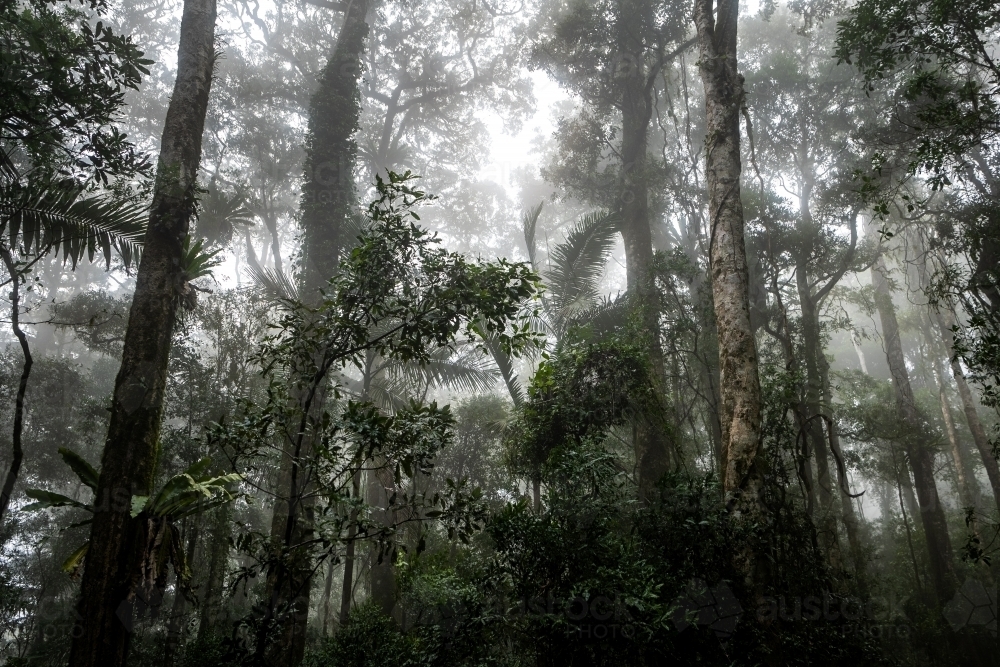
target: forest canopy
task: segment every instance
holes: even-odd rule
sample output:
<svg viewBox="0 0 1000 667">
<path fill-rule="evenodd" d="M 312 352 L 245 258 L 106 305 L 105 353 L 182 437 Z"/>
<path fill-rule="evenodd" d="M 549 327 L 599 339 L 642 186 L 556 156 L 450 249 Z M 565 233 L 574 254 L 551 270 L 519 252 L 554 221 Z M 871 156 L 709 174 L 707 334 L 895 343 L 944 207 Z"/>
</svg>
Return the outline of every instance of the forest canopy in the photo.
<svg viewBox="0 0 1000 667">
<path fill-rule="evenodd" d="M 533 0 L 136 0 L 10 0 L 0 4 L 0 524 L 0 664 L 16 667 L 249 667 L 750 665 L 996 665 L 1000 522 L 1000 11 L 992 0 Z"/>
</svg>

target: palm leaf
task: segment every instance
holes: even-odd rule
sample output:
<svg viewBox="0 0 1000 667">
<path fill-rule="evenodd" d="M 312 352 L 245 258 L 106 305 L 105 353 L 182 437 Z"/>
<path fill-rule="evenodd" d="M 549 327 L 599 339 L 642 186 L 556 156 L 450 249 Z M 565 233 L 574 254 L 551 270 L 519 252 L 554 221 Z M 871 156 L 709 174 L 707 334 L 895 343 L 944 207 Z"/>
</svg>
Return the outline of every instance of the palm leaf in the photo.
<svg viewBox="0 0 1000 667">
<path fill-rule="evenodd" d="M 619 327 L 626 321 L 631 306 L 628 293 L 615 299 L 608 297 L 603 299 L 597 304 L 573 314 L 568 323 L 572 325 L 590 326 L 595 334 L 602 335 L 610 332 Z"/>
<path fill-rule="evenodd" d="M 477 325 L 474 330 L 482 339 L 485 347 L 492 357 L 513 401 L 515 407 L 520 408 L 524 402 L 524 392 L 515 371 L 511 357 L 504 351 L 495 335 L 487 335 L 483 328 Z"/>
<path fill-rule="evenodd" d="M 256 284 L 261 287 L 267 296 L 272 300 L 285 302 L 298 300 L 298 291 L 294 281 L 282 271 L 253 265 L 247 267 L 247 273 Z"/>
<path fill-rule="evenodd" d="M 199 235 L 205 237 L 210 245 L 228 243 L 231 238 L 236 227 L 253 225 L 255 214 L 247 205 L 246 196 L 241 192 L 230 195 L 215 187 L 210 187 L 199 199 L 199 209 L 197 224 L 197 231 Z"/>
<path fill-rule="evenodd" d="M 607 258 L 612 249 L 619 229 L 618 218 L 612 212 L 598 211 L 586 215 L 574 226 L 564 242 L 555 246 L 549 256 L 549 267 L 545 275 L 556 317 L 561 320 L 569 319 L 574 314 L 590 308 L 597 296 L 597 282 L 603 274 Z"/>
<path fill-rule="evenodd" d="M 537 251 L 536 236 L 537 224 L 544 202 L 544 200 L 536 206 L 522 213 L 522 226 L 529 259 L 532 268 L 536 270 L 536 255 Z"/>
<path fill-rule="evenodd" d="M 6 232 L 11 247 L 20 244 L 26 253 L 52 251 L 76 265 L 86 254 L 92 262 L 99 248 L 110 268 L 112 249 L 116 250 L 127 267 L 138 257 L 146 230 L 147 218 L 145 207 L 129 201 L 115 199 L 102 195 L 89 195 L 75 183 L 65 180 L 29 180 L 25 182 L 9 181 L 0 188 L 0 235 Z"/>
<path fill-rule="evenodd" d="M 429 360 L 423 363 L 388 361 L 384 368 L 384 376 L 403 379 L 418 386 L 423 384 L 447 388 L 460 391 L 474 393 L 491 391 L 495 385 L 497 377 L 497 370 L 488 362 L 488 358 L 472 349 L 456 355 L 449 348 L 437 348 L 431 352 Z"/>
</svg>

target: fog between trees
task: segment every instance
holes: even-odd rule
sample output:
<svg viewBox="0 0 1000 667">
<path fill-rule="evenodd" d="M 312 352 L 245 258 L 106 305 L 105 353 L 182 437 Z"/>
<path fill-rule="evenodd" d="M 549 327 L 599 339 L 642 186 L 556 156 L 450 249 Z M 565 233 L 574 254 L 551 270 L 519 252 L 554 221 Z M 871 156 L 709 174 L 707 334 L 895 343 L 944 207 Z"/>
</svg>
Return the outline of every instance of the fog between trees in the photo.
<svg viewBox="0 0 1000 667">
<path fill-rule="evenodd" d="M 324 667 L 391 665 L 995 665 L 1000 504 L 1000 15 L 990 0 L 738 1 L 734 0 L 409 1 L 15 0 L 0 6 L 0 242 L 4 331 L 0 357 L 0 654 L 3 665 Z"/>
</svg>

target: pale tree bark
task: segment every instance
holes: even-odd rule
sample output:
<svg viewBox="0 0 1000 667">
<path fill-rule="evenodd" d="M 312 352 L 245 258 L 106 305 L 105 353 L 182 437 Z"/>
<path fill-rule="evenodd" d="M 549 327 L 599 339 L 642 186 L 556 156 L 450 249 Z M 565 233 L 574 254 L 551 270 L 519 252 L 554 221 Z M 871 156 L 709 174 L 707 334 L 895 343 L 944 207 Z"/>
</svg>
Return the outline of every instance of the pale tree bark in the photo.
<svg viewBox="0 0 1000 667">
<path fill-rule="evenodd" d="M 130 591 L 140 547 L 136 540 L 141 526 L 130 515 L 130 495 L 149 495 L 156 470 L 169 355 L 176 314 L 185 282 L 181 266 L 182 246 L 194 209 L 203 133 L 215 58 L 216 0 L 185 0 L 181 22 L 177 77 L 166 117 L 148 226 L 113 397 L 109 430 L 101 462 L 101 473 L 95 497 L 95 509 L 79 606 L 79 626 L 72 644 L 70 663 L 75 667 L 114 667 L 125 664 L 134 609 L 137 603 Z"/>
<path fill-rule="evenodd" d="M 721 404 L 720 415 L 723 446 L 723 485 L 728 501 L 745 508 L 757 508 L 762 477 L 755 463 L 760 438 L 761 404 L 757 351 L 750 319 L 748 288 L 748 268 L 745 250 L 743 211 L 740 196 L 741 165 L 739 119 L 744 100 L 743 77 L 737 71 L 737 36 L 738 0 L 695 0 L 694 11 L 700 54 L 700 67 L 706 96 L 706 171 L 709 208 L 711 277 L 719 344 Z"/>
<path fill-rule="evenodd" d="M 903 353 L 900 335 L 884 260 L 880 257 L 872 266 L 871 273 L 882 330 L 882 335 L 898 408 L 907 430 L 905 448 L 913 476 L 920 513 L 928 547 L 931 578 L 939 603 L 943 604 L 951 598 L 955 585 L 952 547 L 942 506 L 934 477 L 934 455 L 926 436 L 926 429 L 915 402 Z"/>
</svg>

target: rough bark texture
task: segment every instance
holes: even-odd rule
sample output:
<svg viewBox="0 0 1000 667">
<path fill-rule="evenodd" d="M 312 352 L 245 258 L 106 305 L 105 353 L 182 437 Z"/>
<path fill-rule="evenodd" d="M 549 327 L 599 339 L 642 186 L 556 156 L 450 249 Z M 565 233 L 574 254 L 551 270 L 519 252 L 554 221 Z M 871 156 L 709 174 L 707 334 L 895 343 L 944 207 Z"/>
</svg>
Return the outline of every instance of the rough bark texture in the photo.
<svg viewBox="0 0 1000 667">
<path fill-rule="evenodd" d="M 23 364 L 15 400 L 12 437 L 12 458 L 0 494 L 0 528 L 7 512 L 14 487 L 18 479 L 23 457 L 23 445 L 22 441 L 25 397 L 28 382 L 33 364 L 33 360 L 27 338 L 19 325 L 20 289 L 20 275 L 10 252 L 7 248 L 0 246 L 0 254 L 11 278 L 11 326 L 22 352 Z"/>
<path fill-rule="evenodd" d="M 303 298 L 308 302 L 318 300 L 320 291 L 336 271 L 343 242 L 343 229 L 356 203 L 353 174 L 357 149 L 354 139 L 360 116 L 360 96 L 358 81 L 361 75 L 361 58 L 368 32 L 367 18 L 369 0 L 349 0 L 336 45 L 320 77 L 319 86 L 311 99 L 304 180 L 301 203 L 303 238 L 301 282 Z M 310 502 L 301 498 L 309 484 L 307 460 L 313 447 L 307 442 L 287 443 L 281 459 L 276 503 L 272 520 L 271 536 L 275 550 L 284 554 L 282 561 L 270 569 L 267 580 L 268 615 L 278 623 L 277 632 L 265 653 L 267 664 L 277 667 L 293 667 L 301 662 L 305 649 L 312 570 L 308 555 L 288 552 L 293 545 L 305 542 L 311 537 Z M 326 392 L 319 387 L 311 403 L 313 411 L 322 408 Z"/>
<path fill-rule="evenodd" d="M 761 476 L 754 465 L 760 439 L 761 405 L 757 352 L 750 317 L 748 290 L 748 269 L 745 251 L 743 211 L 740 196 L 741 168 L 739 118 L 744 99 L 743 78 L 738 72 L 736 59 L 738 0 L 719 0 L 716 18 L 712 0 L 696 0 L 694 10 L 700 53 L 699 63 L 706 95 L 706 171 L 711 235 L 710 254 L 713 295 L 719 342 L 721 401 L 720 417 L 724 453 L 723 480 L 726 496 L 742 505 L 756 505 Z"/>
<path fill-rule="evenodd" d="M 159 436 L 170 347 L 176 312 L 185 283 L 181 266 L 182 246 L 194 208 L 202 138 L 214 65 L 216 0 L 185 0 L 181 25 L 177 77 L 165 122 L 147 231 L 123 348 L 122 364 L 116 380 L 108 435 L 101 461 L 101 473 L 95 499 L 96 508 L 79 602 L 79 628 L 72 645 L 70 663 L 75 667 L 112 667 L 125 664 L 134 610 L 141 602 L 132 596 L 130 587 L 137 551 L 138 524 L 130 516 L 130 495 L 148 495 L 153 483 L 159 449 Z"/>
<path fill-rule="evenodd" d="M 875 290 L 875 298 L 882 327 L 882 335 L 898 408 L 908 431 L 905 447 L 913 475 L 922 523 L 927 541 L 931 578 L 939 603 L 943 604 L 949 600 L 954 592 L 955 578 L 952 547 L 948 533 L 944 510 L 939 497 L 934 476 L 934 453 L 925 438 L 926 428 L 916 406 L 905 363 L 897 321 L 884 262 L 880 257 L 872 267 L 872 279 Z"/>
<path fill-rule="evenodd" d="M 358 82 L 361 75 L 361 58 L 368 33 L 368 26 L 365 20 L 369 9 L 369 0 L 348 0 L 343 23 L 333 52 L 320 76 L 319 85 L 311 100 L 301 205 L 303 233 L 302 284 L 308 292 L 314 292 L 324 286 L 335 270 L 344 239 L 342 235 L 344 224 L 355 208 L 356 198 L 353 174 L 357 151 L 354 135 L 358 127 L 361 109 Z"/>
<path fill-rule="evenodd" d="M 978 414 L 975 399 L 966 379 L 961 365 L 954 352 L 954 338 L 952 330 L 954 318 L 949 310 L 944 310 L 934 313 L 948 354 L 950 358 L 950 365 L 970 431 L 987 473 L 993 493 L 996 506 L 1000 509 L 1000 466 L 994 456 L 985 430 Z"/>
</svg>

